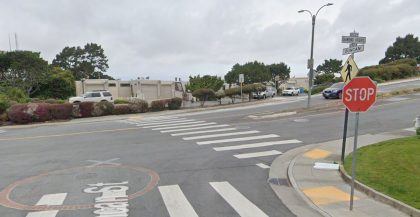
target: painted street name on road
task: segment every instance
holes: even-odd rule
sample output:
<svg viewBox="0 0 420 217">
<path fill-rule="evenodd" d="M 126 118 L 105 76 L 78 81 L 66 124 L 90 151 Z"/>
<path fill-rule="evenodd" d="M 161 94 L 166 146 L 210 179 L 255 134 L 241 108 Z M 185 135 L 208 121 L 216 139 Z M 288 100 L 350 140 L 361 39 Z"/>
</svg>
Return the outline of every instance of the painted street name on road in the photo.
<svg viewBox="0 0 420 217">
<path fill-rule="evenodd" d="M 129 213 L 128 205 L 129 207 L 128 201 L 128 197 L 127 192 L 129 188 L 128 186 L 128 180 L 120 183 L 105 183 L 89 184 L 89 187 L 83 190 L 83 192 L 88 193 L 102 193 L 101 197 L 96 197 L 94 206 L 97 210 L 93 211 L 98 217 L 128 217 L 128 211 Z"/>
</svg>

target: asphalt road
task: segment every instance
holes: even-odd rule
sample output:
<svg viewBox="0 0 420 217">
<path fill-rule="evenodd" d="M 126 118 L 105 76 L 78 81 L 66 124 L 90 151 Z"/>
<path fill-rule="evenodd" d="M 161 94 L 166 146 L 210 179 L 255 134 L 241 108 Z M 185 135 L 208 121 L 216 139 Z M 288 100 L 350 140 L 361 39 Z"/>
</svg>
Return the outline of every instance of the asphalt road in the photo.
<svg viewBox="0 0 420 217">
<path fill-rule="evenodd" d="M 0 205 L 0 216 L 25 217 L 128 216 L 172 217 L 179 216 L 221 216 L 225 217 L 248 216 L 294 216 L 275 195 L 267 183 L 268 171 L 266 167 L 280 154 L 298 146 L 341 138 L 344 110 L 339 110 L 257 120 L 250 118 L 252 114 L 270 113 L 305 106 L 304 98 L 292 97 L 283 100 L 274 101 L 267 104 L 193 113 L 183 113 L 163 116 L 158 113 L 128 116 L 125 120 L 106 120 L 97 122 L 65 124 L 24 128 L 3 128 L 0 137 Z M 420 113 L 420 94 L 392 98 L 381 101 L 369 112 L 361 115 L 360 134 L 388 132 L 411 127 L 413 118 Z M 314 105 L 329 102 L 319 97 L 314 97 Z M 354 116 L 350 116 L 349 137 L 353 131 Z"/>
</svg>

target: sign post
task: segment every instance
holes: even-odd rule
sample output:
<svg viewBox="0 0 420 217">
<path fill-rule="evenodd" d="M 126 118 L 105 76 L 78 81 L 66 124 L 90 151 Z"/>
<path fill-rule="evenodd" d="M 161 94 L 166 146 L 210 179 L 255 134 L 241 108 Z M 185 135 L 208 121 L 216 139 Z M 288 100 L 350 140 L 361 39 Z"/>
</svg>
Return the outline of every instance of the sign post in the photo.
<svg viewBox="0 0 420 217">
<path fill-rule="evenodd" d="M 355 130 L 354 143 L 352 155 L 352 180 L 351 184 L 350 205 L 350 210 L 353 210 L 354 186 L 355 179 L 356 173 L 356 161 L 357 153 L 358 133 L 359 117 L 359 113 L 368 111 L 372 105 L 376 102 L 376 96 L 377 88 L 375 83 L 368 77 L 356 77 L 351 80 L 343 89 L 343 103 L 347 108 L 351 112 L 355 112 L 356 114 Z"/>
<path fill-rule="evenodd" d="M 242 88 L 244 80 L 244 74 L 239 74 L 239 79 L 241 94 L 241 100 L 243 103 L 243 93 Z"/>
<path fill-rule="evenodd" d="M 343 55 L 351 54 L 343 68 L 341 72 L 343 80 L 347 85 L 350 82 L 352 78 L 356 77 L 358 73 L 358 69 L 356 64 L 354 60 L 354 53 L 364 51 L 364 45 L 357 45 L 366 43 L 366 37 L 359 37 L 359 33 L 354 31 L 348 36 L 342 36 L 342 43 L 348 43 L 350 48 L 343 48 Z M 346 147 L 346 140 L 347 136 L 348 120 L 349 111 L 346 107 L 343 134 L 341 161 L 344 162 L 345 151 Z"/>
</svg>

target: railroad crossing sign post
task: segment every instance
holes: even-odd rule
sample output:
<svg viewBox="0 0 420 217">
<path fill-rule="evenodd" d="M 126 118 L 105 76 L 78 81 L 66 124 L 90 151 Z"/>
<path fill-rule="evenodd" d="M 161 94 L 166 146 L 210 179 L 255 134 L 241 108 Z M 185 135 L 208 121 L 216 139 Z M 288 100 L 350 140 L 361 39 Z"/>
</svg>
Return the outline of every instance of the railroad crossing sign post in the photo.
<svg viewBox="0 0 420 217">
<path fill-rule="evenodd" d="M 370 108 L 376 101 L 376 96 L 377 88 L 375 83 L 368 77 L 356 77 L 351 80 L 343 89 L 343 96 L 342 100 L 344 104 L 350 112 L 355 112 L 356 114 L 355 128 L 354 143 L 352 155 L 352 179 L 351 183 L 350 206 L 350 210 L 354 210 L 353 209 L 354 187 L 356 166 L 357 148 L 358 136 L 359 114 L 361 112 L 367 112 Z"/>
<path fill-rule="evenodd" d="M 358 69 L 356 64 L 354 60 L 354 53 L 364 51 L 364 45 L 366 42 L 366 37 L 359 37 L 359 33 L 352 31 L 349 36 L 342 36 L 342 43 L 349 44 L 349 48 L 343 48 L 343 55 L 351 54 L 343 67 L 342 72 L 341 72 L 343 80 L 346 84 L 350 82 L 352 78 L 356 77 L 358 73 Z M 346 147 L 346 140 L 347 136 L 348 120 L 349 111 L 346 107 L 343 134 L 341 161 L 344 162 L 345 151 Z M 357 45 L 361 43 L 363 45 Z"/>
</svg>

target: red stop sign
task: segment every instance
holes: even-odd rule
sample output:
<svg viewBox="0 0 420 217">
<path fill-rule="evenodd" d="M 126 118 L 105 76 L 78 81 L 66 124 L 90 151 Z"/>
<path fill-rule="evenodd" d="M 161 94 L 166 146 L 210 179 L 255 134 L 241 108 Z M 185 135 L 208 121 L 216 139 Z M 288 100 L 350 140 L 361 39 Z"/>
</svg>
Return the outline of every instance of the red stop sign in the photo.
<svg viewBox="0 0 420 217">
<path fill-rule="evenodd" d="M 368 111 L 371 106 L 376 102 L 376 94 L 377 88 L 375 83 L 368 77 L 355 77 L 344 87 L 343 92 L 342 98 L 343 102 L 348 109 L 352 112 L 364 112 Z"/>
</svg>

